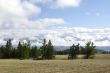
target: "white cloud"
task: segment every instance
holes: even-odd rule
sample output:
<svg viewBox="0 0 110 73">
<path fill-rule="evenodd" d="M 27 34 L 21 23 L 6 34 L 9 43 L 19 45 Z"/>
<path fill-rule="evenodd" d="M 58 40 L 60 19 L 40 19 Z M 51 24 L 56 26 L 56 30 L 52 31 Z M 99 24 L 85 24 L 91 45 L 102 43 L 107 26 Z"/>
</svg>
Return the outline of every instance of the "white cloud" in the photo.
<svg viewBox="0 0 110 73">
<path fill-rule="evenodd" d="M 40 29 L 46 26 L 55 25 L 61 25 L 66 23 L 64 19 L 58 18 L 46 18 L 33 21 L 29 20 L 25 18 L 18 18 L 13 17 L 13 18 L 5 20 L 7 19 L 5 19 L 2 21 L 0 21 L 1 22 L 0 27 L 0 29 Z"/>
<path fill-rule="evenodd" d="M 2 39 L 0 39 L 0 45 L 3 45 L 7 42 Z"/>
<path fill-rule="evenodd" d="M 77 27 L 70 27 L 72 28 L 68 27 L 61 27 L 63 28 L 51 29 L 45 29 L 39 30 L 41 29 L 37 30 L 39 29 L 35 30 L 37 29 L 32 30 L 34 29 L 28 30 L 10 30 L 0 31 L 0 42 L 3 44 L 6 42 L 2 39 L 10 38 L 14 38 L 13 40 L 13 44 L 15 44 L 19 41 L 17 40 L 21 40 L 21 39 L 25 41 L 27 40 L 31 40 L 33 45 L 37 44 L 38 45 L 40 44 L 41 46 L 42 42 L 42 41 L 45 37 L 48 40 L 52 40 L 53 45 L 62 46 L 70 46 L 74 43 L 77 44 L 75 43 L 79 43 L 84 46 L 87 41 L 91 41 L 95 43 L 95 45 L 100 46 L 110 46 L 110 36 L 109 31 L 110 33 L 110 28 L 102 29 L 92 29 Z"/>
<path fill-rule="evenodd" d="M 63 20 L 65 19 L 59 18 L 45 18 L 43 19 L 39 19 L 37 22 L 37 23 L 43 25 L 41 24 L 45 25 L 43 24 L 48 25 L 52 25 L 61 24 L 59 25 L 67 23 Z"/>
<path fill-rule="evenodd" d="M 45 4 L 53 8 L 65 8 L 76 7 L 80 6 L 82 0 L 29 0 L 30 2 L 38 4 L 38 3 Z"/>
<path fill-rule="evenodd" d="M 29 0 L 30 2 L 35 3 L 47 3 L 52 1 L 54 0 Z"/>
<path fill-rule="evenodd" d="M 55 2 L 55 6 L 58 8 L 63 8 L 72 7 L 76 7 L 80 6 L 81 0 L 56 0 Z"/>
<path fill-rule="evenodd" d="M 32 13 L 39 14 L 41 12 L 41 8 L 35 5 L 30 3 L 30 2 L 25 1 L 25 2 L 22 3 L 24 12 L 28 14 L 26 15 L 34 14 Z"/>
<path fill-rule="evenodd" d="M 41 8 L 39 6 L 35 5 L 34 4 L 29 2 L 30 1 L 16 0 L 0 0 L 0 29 L 10 29 L 14 28 L 15 29 L 19 28 L 20 29 L 25 28 L 29 28 L 27 27 L 31 25 L 32 24 L 29 24 L 33 22 L 27 18 L 30 18 L 28 17 L 34 14 L 39 14 L 41 12 Z"/>
<path fill-rule="evenodd" d="M 37 4 L 33 4 L 36 2 L 32 2 L 27 0 L 9 0 L 11 1 L 7 0 L 0 0 L 0 27 L 1 31 L 3 29 L 40 29 L 44 27 L 44 26 L 51 25 L 51 24 L 54 25 L 59 24 L 63 24 L 65 23 L 64 19 L 60 18 L 46 18 L 35 20 L 30 20 L 29 17 L 33 15 L 37 15 L 37 14 L 41 13 L 41 9 Z M 38 3 L 43 1 L 45 0 L 36 0 L 37 3 L 38 1 Z"/>
<path fill-rule="evenodd" d="M 29 14 L 38 13 L 42 10 L 37 6 L 27 1 L 17 0 L 9 0 L 11 1 L 7 0 L 0 0 L 0 11 L 4 13 L 5 14 L 7 14 L 15 16 L 26 16 L 24 15 L 28 16 Z"/>
</svg>

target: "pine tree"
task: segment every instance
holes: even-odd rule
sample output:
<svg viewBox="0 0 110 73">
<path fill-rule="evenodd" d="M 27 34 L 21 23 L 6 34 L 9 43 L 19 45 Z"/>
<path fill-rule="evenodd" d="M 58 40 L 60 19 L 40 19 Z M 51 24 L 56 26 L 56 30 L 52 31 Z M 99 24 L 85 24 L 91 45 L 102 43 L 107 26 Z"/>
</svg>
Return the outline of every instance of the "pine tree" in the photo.
<svg viewBox="0 0 110 73">
<path fill-rule="evenodd" d="M 5 54 L 5 48 L 6 47 L 2 46 L 0 48 L 0 58 L 4 58 Z"/>
<path fill-rule="evenodd" d="M 33 46 L 31 50 L 30 49 L 30 54 L 33 59 L 38 59 L 38 58 L 40 55 L 40 50 L 37 49 L 37 46 Z"/>
<path fill-rule="evenodd" d="M 27 43 L 23 43 L 22 45 L 23 53 L 22 58 L 24 59 L 28 59 L 30 56 L 30 48 L 28 44 Z"/>
<path fill-rule="evenodd" d="M 84 56 L 85 59 L 94 58 L 95 52 L 95 47 L 97 46 L 94 46 L 94 43 L 90 41 L 91 42 L 87 42 L 85 48 L 85 58 Z"/>
<path fill-rule="evenodd" d="M 49 41 L 47 45 L 46 43 L 46 39 L 44 39 L 43 46 L 41 47 L 42 53 L 42 58 L 45 59 L 53 59 L 54 57 L 54 48 L 50 40 Z"/>
<path fill-rule="evenodd" d="M 74 45 L 74 44 L 70 47 L 68 59 L 76 59 L 78 54 L 79 54 L 79 43 L 78 45 Z"/>
<path fill-rule="evenodd" d="M 3 57 L 7 58 L 11 58 L 11 54 L 12 46 L 11 40 L 8 40 L 5 47 L 5 56 Z"/>
<path fill-rule="evenodd" d="M 21 59 L 28 59 L 30 56 L 30 42 L 21 44 L 21 42 L 19 42 L 18 47 L 18 58 Z"/>
<path fill-rule="evenodd" d="M 31 44 L 29 40 L 26 44 L 25 42 L 25 57 L 26 59 L 30 58 L 30 54 Z"/>
<path fill-rule="evenodd" d="M 42 59 L 46 59 L 46 55 L 47 49 L 46 39 L 44 39 L 43 42 L 43 46 L 41 46 L 40 50 L 41 48 L 42 58 Z"/>
<path fill-rule="evenodd" d="M 17 49 L 13 48 L 12 47 L 11 54 L 11 58 L 18 58 L 18 56 Z"/>
<path fill-rule="evenodd" d="M 47 55 L 46 53 L 47 59 L 53 59 L 55 57 L 54 54 L 54 48 L 51 42 L 51 41 L 50 39 L 47 45 Z"/>
<path fill-rule="evenodd" d="M 23 55 L 23 51 L 21 42 L 19 41 L 17 48 L 17 52 L 19 60 L 20 59 L 22 59 Z"/>
</svg>

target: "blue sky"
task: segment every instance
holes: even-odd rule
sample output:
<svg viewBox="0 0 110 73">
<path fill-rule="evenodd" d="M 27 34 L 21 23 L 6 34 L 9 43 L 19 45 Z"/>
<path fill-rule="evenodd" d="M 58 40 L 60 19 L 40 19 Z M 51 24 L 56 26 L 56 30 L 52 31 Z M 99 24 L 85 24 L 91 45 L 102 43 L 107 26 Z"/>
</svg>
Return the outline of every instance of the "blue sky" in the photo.
<svg viewBox="0 0 110 73">
<path fill-rule="evenodd" d="M 110 27 L 110 8 L 109 10 L 110 4 L 110 0 L 82 0 L 79 6 L 77 7 L 61 8 L 63 9 L 59 8 L 55 8 L 55 10 L 53 7 L 53 9 L 48 6 L 43 4 L 42 6 L 41 4 L 42 8 L 42 13 L 38 15 L 34 15 L 33 17 L 30 17 L 34 19 L 45 18 L 63 18 L 66 22 L 70 23 L 66 25 L 68 26 L 81 27 L 96 28 L 106 28 Z"/>
</svg>

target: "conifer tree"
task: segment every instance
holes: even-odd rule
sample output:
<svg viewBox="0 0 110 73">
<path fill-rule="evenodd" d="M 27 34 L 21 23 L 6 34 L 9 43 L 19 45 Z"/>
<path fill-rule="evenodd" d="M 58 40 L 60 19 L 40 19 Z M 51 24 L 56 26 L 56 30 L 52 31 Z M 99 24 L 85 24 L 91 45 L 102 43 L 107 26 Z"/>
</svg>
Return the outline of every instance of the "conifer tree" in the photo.
<svg viewBox="0 0 110 73">
<path fill-rule="evenodd" d="M 12 48 L 11 51 L 11 58 L 18 58 L 17 48 L 16 50 L 16 48 Z"/>
<path fill-rule="evenodd" d="M 21 42 L 19 42 L 18 47 L 18 58 L 21 59 L 28 59 L 30 56 L 30 42 L 21 44 Z"/>
<path fill-rule="evenodd" d="M 4 55 L 5 58 L 10 58 L 11 56 L 12 45 L 11 40 L 8 40 L 5 47 L 5 55 L 4 53 L 5 57 Z"/>
<path fill-rule="evenodd" d="M 47 45 L 47 52 L 46 56 L 47 54 L 47 59 L 52 59 L 56 56 L 54 56 L 55 52 L 54 54 L 54 48 L 51 42 L 51 41 L 50 39 Z"/>
<path fill-rule="evenodd" d="M 41 46 L 42 59 L 46 59 L 46 55 L 47 49 L 46 39 L 44 39 L 43 42 L 43 46 Z"/>
<path fill-rule="evenodd" d="M 43 44 L 42 48 L 41 46 L 42 54 L 42 58 L 45 59 L 53 59 L 54 57 L 54 48 L 50 40 L 49 41 L 47 45 L 46 43 L 46 39 L 44 39 Z"/>
<path fill-rule="evenodd" d="M 97 46 L 94 46 L 94 43 L 90 41 L 86 43 L 85 50 L 85 58 L 84 56 L 85 59 L 94 58 L 95 52 L 95 47 Z"/>
<path fill-rule="evenodd" d="M 33 59 L 38 59 L 38 58 L 40 55 L 40 50 L 37 49 L 37 46 L 33 46 L 31 50 L 30 49 L 30 54 Z"/>
<path fill-rule="evenodd" d="M 79 43 L 78 45 L 74 45 L 74 44 L 70 47 L 68 59 L 76 59 L 78 54 L 79 54 Z"/>
<path fill-rule="evenodd" d="M 18 58 L 21 59 L 22 59 L 23 55 L 23 51 L 21 42 L 19 41 L 17 48 Z"/>
<path fill-rule="evenodd" d="M 5 48 L 6 47 L 2 46 L 0 48 L 0 58 L 4 58 L 5 54 Z"/>
<path fill-rule="evenodd" d="M 27 43 L 23 43 L 22 45 L 23 53 L 22 58 L 24 59 L 28 59 L 30 57 L 30 53 L 29 55 L 30 51 L 29 53 L 30 49 Z"/>
</svg>

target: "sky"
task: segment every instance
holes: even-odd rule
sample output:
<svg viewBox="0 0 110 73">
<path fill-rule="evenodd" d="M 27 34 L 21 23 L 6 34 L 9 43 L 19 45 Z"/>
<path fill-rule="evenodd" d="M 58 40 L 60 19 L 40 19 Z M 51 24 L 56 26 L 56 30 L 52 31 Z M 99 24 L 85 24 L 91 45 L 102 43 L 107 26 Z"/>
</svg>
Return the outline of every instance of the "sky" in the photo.
<svg viewBox="0 0 110 73">
<path fill-rule="evenodd" d="M 26 41 L 27 38 L 32 41 L 33 44 L 41 44 L 41 42 L 39 42 L 39 38 L 40 39 L 46 38 L 48 40 L 52 40 L 54 45 L 67 45 L 65 46 L 71 45 L 74 43 L 81 43 L 81 45 L 84 45 L 87 41 L 91 41 L 95 43 L 98 46 L 110 46 L 110 8 L 109 10 L 110 4 L 110 0 L 0 0 L 0 44 L 2 44 L 6 43 L 5 39 L 9 38 L 13 38 L 12 42 L 14 43 L 12 44 L 17 44 L 19 40 L 23 39 L 23 41 Z M 33 42 L 33 41 L 37 39 L 37 41 Z"/>
<path fill-rule="evenodd" d="M 64 3 L 67 3 L 68 1 L 68 5 L 64 4 L 63 1 L 67 1 L 65 0 L 60 0 L 63 2 L 59 4 L 61 4 L 63 5 L 58 7 L 57 5 L 57 8 L 53 8 L 47 7 L 45 4 L 43 7 L 43 13 L 42 13 L 39 15 L 34 17 L 33 19 L 40 18 L 47 18 L 45 17 L 52 18 L 61 18 L 65 20 L 67 22 L 69 23 L 67 25 L 71 26 L 80 27 L 96 28 L 106 28 L 110 27 L 110 20 L 109 22 L 110 16 L 110 8 L 109 10 L 110 4 L 110 0 L 74 0 L 70 0 L 72 4 L 70 4 L 69 5 L 69 0 L 66 2 Z M 74 4 L 74 1 L 76 1 L 76 3 L 77 5 Z"/>
</svg>

